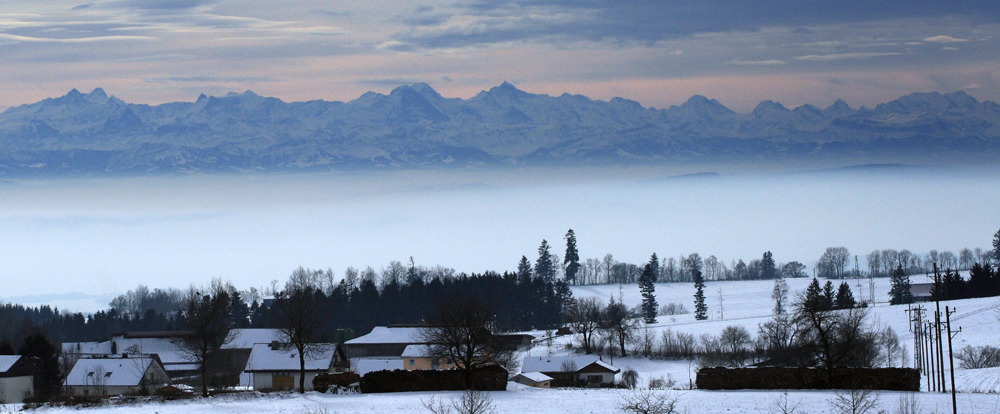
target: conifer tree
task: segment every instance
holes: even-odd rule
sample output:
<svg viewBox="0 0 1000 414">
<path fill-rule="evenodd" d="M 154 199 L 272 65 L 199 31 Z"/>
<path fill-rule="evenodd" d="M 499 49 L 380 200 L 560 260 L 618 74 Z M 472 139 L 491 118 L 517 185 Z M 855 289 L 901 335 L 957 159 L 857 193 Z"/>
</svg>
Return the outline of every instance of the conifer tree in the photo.
<svg viewBox="0 0 1000 414">
<path fill-rule="evenodd" d="M 995 234 L 992 243 L 993 248 L 993 252 L 994 266 L 1000 270 L 1000 229 Z"/>
<path fill-rule="evenodd" d="M 760 263 L 761 274 L 761 278 L 768 280 L 777 277 L 777 267 L 771 252 L 767 250 L 763 255 L 762 259 Z"/>
<path fill-rule="evenodd" d="M 696 292 L 694 296 L 695 302 L 695 316 L 696 320 L 707 320 L 707 306 L 705 302 L 705 295 L 704 293 L 705 285 L 701 270 L 697 266 L 690 269 L 696 289 Z"/>
<path fill-rule="evenodd" d="M 912 303 L 913 300 L 910 288 L 910 280 L 903 269 L 902 264 L 898 264 L 891 278 L 890 303 L 892 305 Z"/>
<path fill-rule="evenodd" d="M 642 295 L 642 312 L 644 320 L 647 324 L 656 323 L 656 318 L 658 309 L 658 305 L 655 299 L 655 281 L 659 266 L 658 259 L 654 253 L 649 262 L 645 265 L 642 273 L 638 281 L 639 288 Z"/>
<path fill-rule="evenodd" d="M 835 296 L 834 289 L 833 285 L 831 281 L 827 281 L 823 289 L 823 299 L 825 302 L 826 309 L 832 309 L 834 306 L 834 302 Z"/>
<path fill-rule="evenodd" d="M 522 257 L 517 267 L 517 272 L 518 278 L 522 280 L 526 279 L 530 279 L 530 277 L 533 272 L 532 266 L 526 256 L 522 256 Z"/>
<path fill-rule="evenodd" d="M 805 309 L 811 312 L 824 311 L 829 309 L 825 298 L 817 278 L 814 278 L 807 288 L 805 294 L 803 305 Z"/>
<path fill-rule="evenodd" d="M 835 302 L 835 309 L 849 309 L 855 307 L 856 303 L 855 299 L 848 283 L 846 282 L 842 282 L 839 287 L 836 297 Z"/>
<path fill-rule="evenodd" d="M 546 282 L 554 283 L 555 271 L 554 264 L 552 260 L 552 255 L 550 251 L 550 247 L 546 240 L 543 239 L 538 251 L 539 256 L 535 265 L 535 276 Z"/>
<path fill-rule="evenodd" d="M 577 251 L 575 232 L 571 229 L 569 229 L 565 236 L 567 244 L 563 263 L 566 265 L 565 272 L 565 278 L 567 282 L 575 284 L 576 282 L 576 275 L 580 267 L 578 249 Z"/>
</svg>

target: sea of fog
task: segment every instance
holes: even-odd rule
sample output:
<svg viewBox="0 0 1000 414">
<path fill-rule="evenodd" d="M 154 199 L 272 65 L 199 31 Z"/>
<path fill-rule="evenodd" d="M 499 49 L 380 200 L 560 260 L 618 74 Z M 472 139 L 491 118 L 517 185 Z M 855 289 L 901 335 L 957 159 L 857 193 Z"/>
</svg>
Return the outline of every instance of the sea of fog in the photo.
<svg viewBox="0 0 1000 414">
<path fill-rule="evenodd" d="M 331 269 L 339 276 L 347 266 L 382 268 L 392 260 L 426 266 L 442 265 L 466 272 L 513 270 L 522 255 L 534 260 L 541 239 L 547 239 L 561 257 L 566 229 L 575 229 L 581 258 L 599 258 L 611 252 L 617 260 L 641 264 L 654 252 L 662 257 L 693 253 L 749 261 L 770 250 L 778 262 L 814 263 L 828 246 L 844 246 L 861 257 L 874 249 L 907 249 L 918 253 L 988 246 L 1000 223 L 1000 172 L 976 170 L 909 168 L 867 168 L 814 172 L 677 176 L 671 171 L 649 168 L 416 171 L 277 175 L 207 175 L 166 177 L 12 180 L 0 181 L 0 300 L 35 305 L 46 302 L 67 310 L 90 311 L 106 307 L 111 297 L 141 284 L 151 287 L 185 287 L 218 277 L 232 281 L 238 288 L 260 287 L 285 278 L 296 267 Z"/>
</svg>

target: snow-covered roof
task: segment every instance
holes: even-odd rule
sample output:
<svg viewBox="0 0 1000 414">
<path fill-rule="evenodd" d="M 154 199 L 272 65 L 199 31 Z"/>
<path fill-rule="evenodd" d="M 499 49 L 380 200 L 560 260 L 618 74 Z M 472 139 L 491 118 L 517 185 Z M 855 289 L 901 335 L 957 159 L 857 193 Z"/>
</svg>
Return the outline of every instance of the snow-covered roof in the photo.
<svg viewBox="0 0 1000 414">
<path fill-rule="evenodd" d="M 155 363 L 155 359 L 148 357 L 130 357 L 128 358 L 86 358 L 78 360 L 71 371 L 67 376 L 65 384 L 69 386 L 92 386 L 96 385 L 107 386 L 138 386 L 151 364 Z"/>
<path fill-rule="evenodd" d="M 99 354 L 106 355 L 111 353 L 111 341 L 106 341 L 104 342 L 67 342 L 62 344 L 62 349 L 63 353 Z"/>
<path fill-rule="evenodd" d="M 345 344 L 351 345 L 358 344 L 416 344 L 423 343 L 421 332 L 422 328 L 416 327 L 374 327 L 372 331 L 368 334 L 345 342 Z"/>
<path fill-rule="evenodd" d="M 283 345 L 274 350 L 269 344 L 254 344 L 246 368 L 246 372 L 263 371 L 299 371 L 300 365 L 298 351 L 293 345 Z M 306 352 L 305 369 L 309 371 L 329 371 L 337 344 L 314 344 L 311 352 Z"/>
<path fill-rule="evenodd" d="M 221 347 L 224 349 L 251 349 L 256 344 L 268 344 L 275 341 L 282 341 L 282 335 L 280 330 L 276 329 L 234 329 L 230 331 L 230 341 Z"/>
<path fill-rule="evenodd" d="M 430 347 L 427 345 L 408 345 L 400 356 L 405 358 L 410 357 L 423 357 L 430 356 Z"/>
<path fill-rule="evenodd" d="M 14 365 L 22 356 L 16 355 L 0 355 L 0 373 L 4 373 L 10 370 Z"/>
<path fill-rule="evenodd" d="M 551 377 L 540 372 L 529 372 L 525 373 L 521 372 L 520 376 L 524 377 L 534 382 L 538 382 L 551 381 L 552 379 Z"/>
<path fill-rule="evenodd" d="M 404 368 L 402 359 L 396 358 L 357 358 L 351 360 L 355 372 L 362 376 L 370 372 L 384 370 L 403 370 Z"/>
<path fill-rule="evenodd" d="M 530 356 L 525 356 L 522 366 L 522 372 L 560 372 L 564 371 L 564 364 L 575 366 L 576 371 L 595 363 L 616 373 L 620 369 L 600 360 L 599 356 L 591 355 L 581 355 L 579 356 L 542 356 L 538 357 Z"/>
</svg>

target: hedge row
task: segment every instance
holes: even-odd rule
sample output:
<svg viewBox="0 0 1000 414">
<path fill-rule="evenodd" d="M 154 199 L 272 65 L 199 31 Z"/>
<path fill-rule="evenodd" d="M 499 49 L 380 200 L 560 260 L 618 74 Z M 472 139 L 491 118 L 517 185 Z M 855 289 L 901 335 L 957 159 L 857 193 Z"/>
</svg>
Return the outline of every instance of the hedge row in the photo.
<svg viewBox="0 0 1000 414">
<path fill-rule="evenodd" d="M 423 391 L 433 391 L 466 390 L 464 372 L 457 370 L 397 370 L 391 371 L 383 370 L 367 373 L 361 380 L 360 387 L 361 393 L 377 393 Z M 506 391 L 508 372 L 500 366 L 493 365 L 474 370 L 472 374 L 472 381 L 473 389 L 484 391 Z"/>
<path fill-rule="evenodd" d="M 863 389 L 901 391 L 920 391 L 920 374 L 918 370 L 907 368 L 834 368 L 831 383 L 828 370 L 815 368 L 761 367 L 759 368 L 703 368 L 697 372 L 696 386 L 700 389 L 712 390 L 759 389 Z"/>
</svg>

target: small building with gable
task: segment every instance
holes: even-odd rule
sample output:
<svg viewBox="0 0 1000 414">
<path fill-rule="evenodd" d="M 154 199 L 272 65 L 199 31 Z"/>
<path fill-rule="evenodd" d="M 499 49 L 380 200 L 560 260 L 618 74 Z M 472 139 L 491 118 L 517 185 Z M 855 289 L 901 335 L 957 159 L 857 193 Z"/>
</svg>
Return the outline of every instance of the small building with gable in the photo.
<svg viewBox="0 0 1000 414">
<path fill-rule="evenodd" d="M 607 386 L 614 383 L 615 375 L 620 372 L 619 368 L 605 362 L 598 356 L 591 355 L 582 355 L 578 356 L 542 356 L 538 357 L 526 356 L 523 361 L 521 369 L 525 373 L 537 372 L 551 377 L 551 387 L 592 386 Z"/>
<path fill-rule="evenodd" d="M 77 396 L 93 396 L 102 397 L 114 395 L 130 395 L 149 394 L 162 387 L 170 384 L 170 379 L 163 365 L 157 356 L 148 356 L 125 355 L 121 356 L 105 356 L 79 359 L 67 376 L 64 385 L 68 393 Z"/>
<path fill-rule="evenodd" d="M 33 396 L 33 390 L 34 384 L 33 377 L 36 371 L 34 366 L 29 359 L 18 355 L 0 355 L 0 404 L 23 403 L 25 399 Z"/>
<path fill-rule="evenodd" d="M 252 349 L 246 367 L 245 372 L 251 376 L 251 385 L 254 390 L 261 391 L 290 391 L 298 388 L 300 381 L 300 362 L 298 349 L 290 344 L 274 342 L 269 344 L 255 344 Z M 344 372 L 350 368 L 350 363 L 344 350 L 336 344 L 312 344 L 309 351 L 305 352 L 305 387 L 308 391 L 313 389 L 312 380 L 320 373 Z"/>
</svg>

